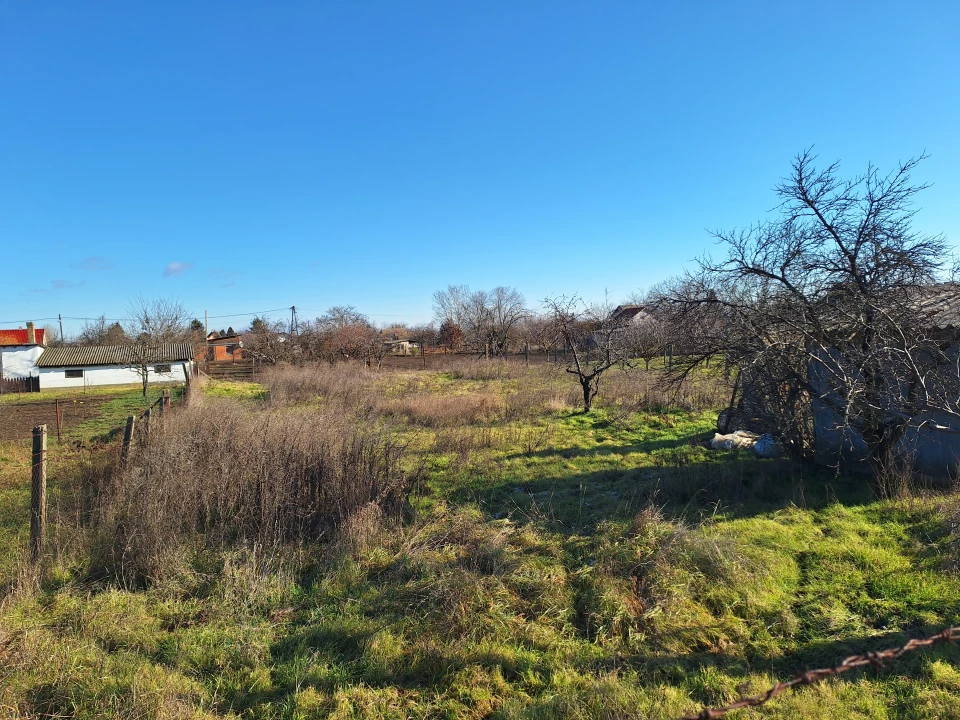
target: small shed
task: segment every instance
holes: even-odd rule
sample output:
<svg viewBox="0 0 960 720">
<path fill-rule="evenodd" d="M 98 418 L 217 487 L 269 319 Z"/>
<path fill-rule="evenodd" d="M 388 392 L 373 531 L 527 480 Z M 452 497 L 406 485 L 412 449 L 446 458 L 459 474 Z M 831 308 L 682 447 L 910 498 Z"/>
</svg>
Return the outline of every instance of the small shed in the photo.
<svg viewBox="0 0 960 720">
<path fill-rule="evenodd" d="M 413 339 L 410 332 L 401 326 L 395 326 L 381 331 L 382 342 L 385 350 L 394 355 L 398 355 L 407 356 L 412 354 L 420 345 Z"/>
<path fill-rule="evenodd" d="M 46 349 L 37 362 L 41 389 L 68 387 L 84 387 L 143 383 L 139 368 L 146 367 L 148 383 L 173 382 L 184 382 L 193 369 L 194 347 L 189 343 L 169 343 L 152 346 L 142 345 L 60 347 Z"/>
<path fill-rule="evenodd" d="M 229 334 L 221 335 L 216 332 L 212 332 L 207 335 L 206 346 L 198 360 L 205 360 L 213 362 L 238 361 L 244 358 L 242 334 Z"/>
<path fill-rule="evenodd" d="M 860 431 L 852 426 L 834 408 L 842 406 L 842 398 L 832 386 L 829 368 L 839 366 L 843 355 L 835 349 L 809 351 L 818 361 L 808 363 L 809 382 L 817 391 L 811 402 L 814 426 L 816 459 L 823 464 L 834 465 L 841 459 L 845 460 L 851 469 L 869 471 L 867 445 Z M 906 421 L 906 429 L 894 448 L 895 453 L 911 461 L 915 470 L 933 476 L 960 476 L 960 424 L 955 413 L 947 413 L 935 406 L 924 407 L 918 396 L 914 403 L 918 411 L 911 417 L 907 417 L 895 406 L 886 408 L 889 415 Z M 938 382 L 953 389 L 952 397 L 960 395 L 960 287 L 954 283 L 943 283 L 918 288 L 913 300 L 917 326 L 924 328 L 928 338 L 936 341 L 945 361 L 938 369 Z M 907 397 L 916 391 L 904 381 L 895 379 L 892 374 L 888 379 L 892 397 Z"/>
</svg>

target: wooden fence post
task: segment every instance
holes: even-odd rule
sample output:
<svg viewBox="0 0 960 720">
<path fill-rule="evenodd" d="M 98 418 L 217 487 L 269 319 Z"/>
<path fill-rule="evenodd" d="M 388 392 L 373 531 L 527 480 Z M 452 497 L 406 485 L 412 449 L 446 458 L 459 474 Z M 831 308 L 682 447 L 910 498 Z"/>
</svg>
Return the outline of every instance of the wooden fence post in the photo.
<svg viewBox="0 0 960 720">
<path fill-rule="evenodd" d="M 129 456 L 130 446 L 133 435 L 136 417 L 132 415 L 127 418 L 121 450 L 121 464 L 125 465 Z"/>
<path fill-rule="evenodd" d="M 192 383 L 192 368 L 188 367 L 187 363 L 182 363 L 184 374 L 185 383 L 184 390 L 181 397 L 182 399 L 182 405 L 188 405 L 191 397 Z"/>
<path fill-rule="evenodd" d="M 47 469 L 47 425 L 40 425 L 33 428 L 33 442 L 31 496 L 30 544 L 31 554 L 31 562 L 36 563 L 41 558 L 46 527 L 46 491 Z"/>
<path fill-rule="evenodd" d="M 161 405 L 161 414 L 166 415 L 171 408 L 171 390 L 164 390 Z"/>
</svg>

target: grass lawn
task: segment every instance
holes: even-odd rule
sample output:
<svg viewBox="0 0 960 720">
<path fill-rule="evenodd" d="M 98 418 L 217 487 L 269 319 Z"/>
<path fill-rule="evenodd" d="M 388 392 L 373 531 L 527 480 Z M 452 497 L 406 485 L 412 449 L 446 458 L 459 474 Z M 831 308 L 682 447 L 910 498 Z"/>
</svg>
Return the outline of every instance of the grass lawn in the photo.
<svg viewBox="0 0 960 720">
<path fill-rule="evenodd" d="M 715 412 L 629 402 L 632 390 L 587 415 L 552 401 L 553 380 L 537 377 L 466 377 L 436 372 L 386 374 L 371 379 L 382 417 L 398 424 L 428 472 L 402 527 L 372 526 L 343 547 L 269 549 L 241 543 L 226 551 L 193 548 L 166 580 L 135 590 L 84 575 L 85 556 L 73 549 L 52 561 L 37 587 L 16 590 L 0 605 L 0 715 L 12 717 L 277 718 L 671 718 L 734 698 L 741 684 L 756 692 L 803 669 L 834 664 L 847 655 L 887 647 L 958 621 L 960 593 L 954 525 L 960 505 L 948 493 L 881 502 L 863 480 L 705 447 Z M 960 648 L 942 647 L 914 653 L 886 669 L 857 672 L 783 696 L 765 707 L 730 717 L 811 718 L 960 718 Z M 3 446 L 0 456 L 0 533 L 15 539 L 22 530 L 24 458 Z M 267 396 L 264 386 L 219 382 L 206 388 L 212 402 L 240 401 L 252 408 Z M 128 396 L 83 432 L 93 438 L 130 408 Z M 541 410 L 524 410 L 519 395 L 544 382 Z M 9 568 L 23 549 L 9 539 L 0 558 Z M 462 420 L 450 421 L 450 407 L 460 408 Z"/>
</svg>

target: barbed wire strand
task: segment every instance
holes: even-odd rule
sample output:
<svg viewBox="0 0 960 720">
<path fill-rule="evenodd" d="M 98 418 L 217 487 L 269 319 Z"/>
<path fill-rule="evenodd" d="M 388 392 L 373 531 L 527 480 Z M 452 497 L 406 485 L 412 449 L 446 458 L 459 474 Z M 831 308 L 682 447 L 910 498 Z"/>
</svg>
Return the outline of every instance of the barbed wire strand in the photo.
<svg viewBox="0 0 960 720">
<path fill-rule="evenodd" d="M 684 716 L 678 720 L 710 720 L 721 717 L 731 711 L 761 705 L 787 691 L 803 685 L 811 685 L 827 678 L 837 676 L 850 670 L 869 665 L 878 669 L 883 667 L 886 662 L 898 659 L 906 653 L 941 642 L 952 642 L 960 640 L 960 626 L 954 626 L 945 629 L 934 635 L 921 639 L 911 639 L 904 646 L 847 657 L 837 667 L 811 670 L 803 672 L 784 682 L 779 682 L 765 692 L 751 696 L 742 695 L 732 703 L 721 707 L 704 709 L 698 714 Z"/>
</svg>

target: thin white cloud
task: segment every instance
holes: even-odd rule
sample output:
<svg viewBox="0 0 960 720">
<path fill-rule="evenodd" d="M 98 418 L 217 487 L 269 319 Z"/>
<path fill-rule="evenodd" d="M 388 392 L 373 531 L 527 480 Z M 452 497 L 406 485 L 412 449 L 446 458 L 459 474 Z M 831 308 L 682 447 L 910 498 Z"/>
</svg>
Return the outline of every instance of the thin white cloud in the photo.
<svg viewBox="0 0 960 720">
<path fill-rule="evenodd" d="M 193 262 L 170 262 L 165 268 L 163 272 L 163 277 L 169 277 L 181 275 L 190 270 L 193 266 Z"/>
<path fill-rule="evenodd" d="M 108 270 L 113 268 L 113 263 L 108 259 L 101 256 L 91 256 L 73 264 L 71 267 L 87 271 L 101 271 Z"/>
<path fill-rule="evenodd" d="M 62 279 L 55 279 L 51 281 L 52 288 L 59 290 L 79 287 L 85 284 L 84 280 L 79 282 Z"/>
</svg>

